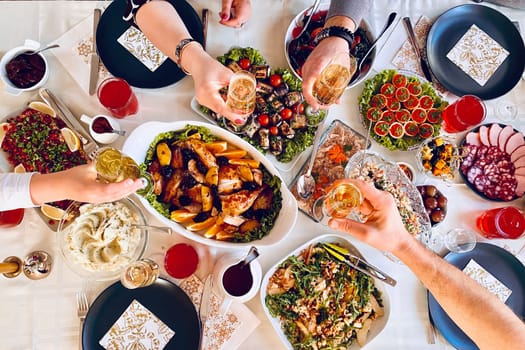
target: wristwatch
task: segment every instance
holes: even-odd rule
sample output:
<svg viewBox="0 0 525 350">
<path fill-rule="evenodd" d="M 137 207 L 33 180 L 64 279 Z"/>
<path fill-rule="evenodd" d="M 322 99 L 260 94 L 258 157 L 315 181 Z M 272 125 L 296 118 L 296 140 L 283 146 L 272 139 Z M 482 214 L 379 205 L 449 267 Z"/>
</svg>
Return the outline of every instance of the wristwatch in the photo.
<svg viewBox="0 0 525 350">
<path fill-rule="evenodd" d="M 198 43 L 199 42 L 192 38 L 185 38 L 180 41 L 176 47 L 175 52 L 175 62 L 180 69 L 187 75 L 191 74 L 183 68 L 181 64 L 181 57 L 184 50 L 188 45 L 194 42 Z"/>
<path fill-rule="evenodd" d="M 315 46 L 321 41 L 326 38 L 335 36 L 343 39 L 347 41 L 349 48 L 350 49 L 354 40 L 354 35 L 351 31 L 344 27 L 338 26 L 332 26 L 323 29 L 317 34 L 313 42 Z"/>
</svg>

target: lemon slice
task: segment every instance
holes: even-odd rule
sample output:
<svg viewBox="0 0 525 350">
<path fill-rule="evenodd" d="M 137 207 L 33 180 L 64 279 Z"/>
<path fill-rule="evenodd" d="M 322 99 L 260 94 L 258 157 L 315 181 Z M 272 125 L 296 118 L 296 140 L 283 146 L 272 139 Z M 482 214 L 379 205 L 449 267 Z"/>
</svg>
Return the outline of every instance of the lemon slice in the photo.
<svg viewBox="0 0 525 350">
<path fill-rule="evenodd" d="M 25 173 L 26 171 L 25 166 L 24 168 L 23 164 L 18 164 L 14 169 L 14 173 Z"/>
<path fill-rule="evenodd" d="M 62 219 L 66 212 L 63 210 L 57 207 L 52 206 L 47 204 L 43 204 L 40 208 L 43 214 L 47 217 L 51 219 L 56 220 L 58 221 Z"/>
<path fill-rule="evenodd" d="M 30 103 L 29 103 L 28 107 L 30 108 L 49 115 L 53 117 L 56 117 L 56 113 L 50 106 L 45 103 L 38 101 L 34 101 Z"/>
<path fill-rule="evenodd" d="M 5 123 L 0 123 L 0 146 L 2 143 L 4 138 L 7 131 L 8 131 L 11 126 L 9 123 L 3 122 Z"/>
<path fill-rule="evenodd" d="M 65 127 L 60 130 L 63 137 L 67 145 L 71 152 L 74 152 L 79 150 L 81 145 L 80 139 L 76 133 L 70 129 L 66 127 Z"/>
</svg>

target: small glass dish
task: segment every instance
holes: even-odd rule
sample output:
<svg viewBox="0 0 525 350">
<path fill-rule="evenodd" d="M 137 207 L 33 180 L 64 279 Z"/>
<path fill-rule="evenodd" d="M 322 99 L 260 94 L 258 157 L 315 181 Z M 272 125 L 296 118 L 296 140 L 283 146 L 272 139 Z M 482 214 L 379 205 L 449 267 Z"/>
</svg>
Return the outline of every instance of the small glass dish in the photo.
<svg viewBox="0 0 525 350">
<path fill-rule="evenodd" d="M 450 183 L 455 179 L 458 172 L 460 156 L 459 149 L 449 137 L 441 135 L 424 141 L 418 149 L 416 155 L 416 162 L 419 171 L 430 177 L 437 178 Z"/>
<path fill-rule="evenodd" d="M 99 204 L 90 204 L 74 202 L 69 206 L 64 217 L 60 222 L 57 233 L 57 241 L 59 250 L 69 268 L 78 275 L 89 280 L 101 281 L 118 279 L 121 273 L 129 264 L 141 259 L 146 248 L 148 240 L 148 230 L 132 227 L 132 225 L 147 225 L 146 219 L 141 209 L 129 197 L 114 202 Z"/>
</svg>

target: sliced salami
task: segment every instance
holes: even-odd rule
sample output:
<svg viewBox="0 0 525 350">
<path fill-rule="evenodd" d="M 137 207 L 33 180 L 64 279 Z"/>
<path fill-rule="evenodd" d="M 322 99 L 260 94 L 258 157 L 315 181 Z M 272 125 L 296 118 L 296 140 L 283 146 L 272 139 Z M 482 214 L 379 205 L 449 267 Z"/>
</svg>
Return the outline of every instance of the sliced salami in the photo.
<svg viewBox="0 0 525 350">
<path fill-rule="evenodd" d="M 490 180 L 484 175 L 482 174 L 477 176 L 476 176 L 472 182 L 472 183 L 478 191 L 482 193 L 486 193 L 487 189 L 491 187 L 494 187 Z"/>
<path fill-rule="evenodd" d="M 483 169 L 478 167 L 474 165 L 475 166 L 470 167 L 466 173 L 467 177 L 467 179 L 470 183 L 474 183 L 475 179 L 480 175 L 483 175 Z"/>
</svg>

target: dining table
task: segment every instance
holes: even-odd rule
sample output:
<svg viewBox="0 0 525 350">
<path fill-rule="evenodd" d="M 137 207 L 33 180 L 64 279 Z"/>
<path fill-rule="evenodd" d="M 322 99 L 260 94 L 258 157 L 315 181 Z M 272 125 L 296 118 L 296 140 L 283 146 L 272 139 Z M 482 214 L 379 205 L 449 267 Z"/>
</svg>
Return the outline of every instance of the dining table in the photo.
<svg viewBox="0 0 525 350">
<path fill-rule="evenodd" d="M 77 291 L 86 290 L 90 303 L 114 281 L 92 281 L 78 276 L 64 263 L 57 246 L 57 234 L 43 221 L 36 208 L 27 208 L 21 225 L 13 228 L 0 228 L 0 261 L 9 256 L 26 257 L 31 251 L 42 250 L 49 253 L 53 259 L 52 272 L 42 280 L 31 280 L 22 274 L 14 278 L 0 278 L 0 349 L 9 350 L 67 350 L 77 348 L 80 341 L 76 301 Z M 427 342 L 428 315 L 426 289 L 406 266 L 391 259 L 382 252 L 352 237 L 346 236 L 366 259 L 397 280 L 397 286 L 385 286 L 390 300 L 390 314 L 386 326 L 365 348 L 372 349 L 453 349 L 441 335 L 433 345 Z M 284 47 L 284 37 L 290 23 L 299 12 L 311 5 L 311 0 L 280 0 L 252 1 L 251 19 L 241 28 L 229 28 L 218 23 L 221 1 L 188 0 L 199 15 L 204 8 L 209 9 L 206 51 L 216 58 L 234 46 L 258 48 L 272 67 L 288 67 Z M 38 41 L 43 45 L 56 41 L 92 15 L 95 8 L 106 9 L 111 1 L 0 1 L 0 55 L 30 39 Z M 129 136 L 137 126 L 150 121 L 206 121 L 190 107 L 194 94 L 192 77 L 186 77 L 177 83 L 159 88 L 133 88 L 139 102 L 139 113 L 118 121 Z M 448 199 L 447 216 L 437 229 L 443 231 L 458 227 L 465 227 L 477 232 L 475 218 L 484 210 L 509 205 L 523 209 L 523 198 L 506 203 L 489 201 L 478 196 L 460 179 L 447 183 L 417 171 L 416 184 L 435 184 Z M 87 94 L 88 71 L 66 67 L 50 49 L 44 54 L 49 64 L 49 78 L 45 86 L 63 101 L 76 116 L 108 114 L 95 95 Z M 474 2 L 458 0 L 374 0 L 366 18 L 373 33 L 379 33 L 390 12 L 397 12 L 398 18 L 409 16 L 414 24 L 422 15 L 432 21 L 451 7 Z M 320 235 L 335 232 L 299 211 L 295 225 L 278 244 L 258 247 L 263 275 L 275 264 L 304 243 Z M 178 242 L 189 242 L 195 246 L 199 254 L 199 265 L 195 275 L 203 281 L 212 270 L 214 263 L 220 255 L 231 253 L 231 249 L 214 247 L 191 241 L 176 232 L 171 235 L 150 229 L 148 246 L 144 256 L 162 257 L 170 246 Z M 286 349 L 265 313 L 259 293 L 245 305 L 258 319 L 258 325 L 235 345 L 238 349 Z M 327 120 L 339 119 L 364 135 L 368 132 L 362 124 L 357 101 L 365 84 L 361 83 L 345 91 L 339 103 L 329 109 Z M 518 108 L 517 116 L 506 123 L 525 133 L 525 79 L 521 79 L 507 94 L 485 101 L 487 109 L 486 122 L 500 122 L 495 111 L 499 103 L 511 100 Z M 398 21 L 379 42 L 372 73 L 394 67 L 392 59 L 407 38 L 403 24 Z M 8 93 L 0 82 L 0 118 L 4 118 L 19 110 L 30 101 L 39 100 L 38 91 L 25 92 L 17 96 Z M 511 240 L 497 239 L 487 240 L 478 231 L 476 240 L 500 246 L 513 254 L 521 261 L 525 261 L 525 238 Z M 407 162 L 417 169 L 415 152 L 389 151 L 373 141 L 371 150 L 390 160 Z M 484 2 L 481 6 L 487 6 L 502 12 L 521 29 L 525 31 L 525 11 L 496 5 Z M 310 153 L 310 146 L 293 166 L 279 172 L 286 185 L 291 183 Z M 148 224 L 162 225 L 155 217 L 145 210 Z M 112 145 L 118 148 L 123 146 L 126 137 L 119 137 Z M 182 282 L 172 278 L 162 270 L 161 275 L 177 284 Z M 457 97 L 446 93 L 445 98 L 452 101 Z M 442 248 L 437 254 L 447 253 Z"/>
</svg>

